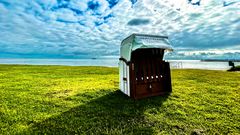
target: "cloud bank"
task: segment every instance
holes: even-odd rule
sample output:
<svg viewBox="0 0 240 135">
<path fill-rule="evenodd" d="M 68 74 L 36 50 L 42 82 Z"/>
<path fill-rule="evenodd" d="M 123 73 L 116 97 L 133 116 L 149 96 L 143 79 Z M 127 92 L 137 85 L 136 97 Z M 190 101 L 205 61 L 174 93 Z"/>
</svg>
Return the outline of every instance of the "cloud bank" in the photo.
<svg viewBox="0 0 240 135">
<path fill-rule="evenodd" d="M 218 51 L 229 50 L 226 54 L 230 53 L 234 54 L 240 50 L 240 0 L 180 0 L 176 1 L 172 0 L 83 0 L 23 0 L 19 1 L 13 0 L 0 0 L 0 57 L 25 57 L 68 58 L 86 58 L 91 57 L 114 56 L 119 55 L 119 49 L 121 40 L 133 33 L 138 33 L 164 35 L 168 35 L 171 42 L 176 52 L 189 52 L 194 51 L 207 52 L 210 50 Z M 224 55 L 226 58 L 230 55 Z"/>
</svg>

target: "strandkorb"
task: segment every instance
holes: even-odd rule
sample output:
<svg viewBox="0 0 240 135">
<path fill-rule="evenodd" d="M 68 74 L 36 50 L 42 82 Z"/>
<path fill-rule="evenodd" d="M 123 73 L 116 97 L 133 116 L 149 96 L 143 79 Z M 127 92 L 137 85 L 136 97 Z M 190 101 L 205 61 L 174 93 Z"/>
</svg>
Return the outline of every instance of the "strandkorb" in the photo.
<svg viewBox="0 0 240 135">
<path fill-rule="evenodd" d="M 164 52 L 168 50 L 169 51 L 173 51 L 172 47 L 169 42 L 167 36 L 148 35 L 142 34 L 133 34 L 123 40 L 121 44 L 120 53 L 119 63 L 120 85 L 120 90 L 127 95 L 135 99 L 137 99 L 151 96 L 164 95 L 170 93 L 172 90 L 171 83 L 170 68 L 169 63 L 163 60 Z"/>
</svg>

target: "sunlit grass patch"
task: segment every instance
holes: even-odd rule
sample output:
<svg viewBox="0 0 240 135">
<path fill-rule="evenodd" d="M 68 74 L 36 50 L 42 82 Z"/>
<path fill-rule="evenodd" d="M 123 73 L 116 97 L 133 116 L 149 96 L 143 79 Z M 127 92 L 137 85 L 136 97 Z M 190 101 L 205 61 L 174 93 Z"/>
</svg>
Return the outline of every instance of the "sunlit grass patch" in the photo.
<svg viewBox="0 0 240 135">
<path fill-rule="evenodd" d="M 32 66 L 0 65 L 0 134 L 100 134 L 188 134 L 192 133 L 219 134 L 229 134 L 227 133 L 239 134 L 240 124 L 240 79 L 240 74 L 237 72 L 233 72 L 202 70 L 172 70 L 172 81 L 173 91 L 170 96 L 148 98 L 136 101 L 129 98 L 123 94 L 118 90 L 118 68 L 96 67 L 80 67 L 58 66 Z"/>
</svg>

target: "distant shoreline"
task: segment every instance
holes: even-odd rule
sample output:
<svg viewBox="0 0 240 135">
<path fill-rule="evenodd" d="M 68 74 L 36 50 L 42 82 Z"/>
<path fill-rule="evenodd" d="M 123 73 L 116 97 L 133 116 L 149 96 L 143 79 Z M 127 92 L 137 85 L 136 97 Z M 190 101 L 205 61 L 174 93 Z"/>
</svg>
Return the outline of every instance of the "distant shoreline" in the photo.
<svg viewBox="0 0 240 135">
<path fill-rule="evenodd" d="M 212 59 L 205 59 L 200 61 L 207 62 L 226 62 L 230 61 L 235 62 L 240 62 L 240 60 L 226 60 Z"/>
<path fill-rule="evenodd" d="M 90 58 L 1 58 L 0 56 L 0 60 L 116 60 L 120 59 L 118 57 L 106 58 L 103 57 L 99 58 L 94 57 Z M 164 59 L 167 61 L 195 61 L 210 62 L 226 62 L 230 61 L 235 62 L 240 62 L 240 59 Z"/>
<path fill-rule="evenodd" d="M 3 65 L 46 65 L 73 66 L 92 66 L 111 67 L 118 67 L 118 64 L 119 60 L 117 59 L 0 59 L 0 64 Z M 229 66 L 229 64 L 228 60 L 217 60 L 218 61 L 211 59 L 206 60 L 165 60 L 170 63 L 170 67 L 173 69 L 199 69 L 218 70 L 227 70 L 231 68 L 231 66 Z M 240 65 L 240 59 L 238 63 L 235 59 L 234 63 L 236 67 L 237 66 Z"/>
</svg>

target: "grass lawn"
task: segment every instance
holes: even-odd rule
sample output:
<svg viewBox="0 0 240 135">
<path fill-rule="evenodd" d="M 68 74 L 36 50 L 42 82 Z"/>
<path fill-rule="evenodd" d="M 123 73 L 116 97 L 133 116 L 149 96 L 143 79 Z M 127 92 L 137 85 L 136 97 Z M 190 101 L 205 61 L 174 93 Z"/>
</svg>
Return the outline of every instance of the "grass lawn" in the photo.
<svg viewBox="0 0 240 135">
<path fill-rule="evenodd" d="M 169 97 L 154 97 L 135 101 L 127 97 L 118 90 L 118 68 L 96 67 L 81 67 L 59 66 L 40 66 L 0 65 L 0 134 L 115 134 L 199 134 L 226 134 L 230 133 L 235 134 L 240 134 L 240 72 L 235 72 L 200 70 L 172 70 L 172 81 L 173 91 Z"/>
</svg>

